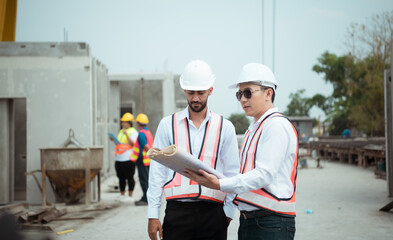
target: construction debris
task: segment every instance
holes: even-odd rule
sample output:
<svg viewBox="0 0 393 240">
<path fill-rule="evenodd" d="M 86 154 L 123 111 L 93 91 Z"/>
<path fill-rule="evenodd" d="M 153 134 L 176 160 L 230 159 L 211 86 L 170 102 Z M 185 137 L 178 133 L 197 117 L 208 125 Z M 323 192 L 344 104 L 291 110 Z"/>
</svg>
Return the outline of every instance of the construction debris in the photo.
<svg viewBox="0 0 393 240">
<path fill-rule="evenodd" d="M 97 213 L 94 212 L 111 209 L 114 206 L 104 203 L 89 205 L 76 205 L 63 207 L 62 205 L 55 207 L 41 207 L 29 209 L 29 204 L 24 203 L 7 206 L 0 208 L 0 217 L 8 215 L 18 226 L 19 230 L 46 232 L 55 232 L 59 226 L 64 227 L 68 224 L 56 222 L 59 221 L 89 221 L 94 220 Z M 73 226 L 67 230 L 57 232 L 58 235 L 66 233 L 73 232 Z"/>
<path fill-rule="evenodd" d="M 0 213 L 1 212 L 5 213 L 6 212 L 12 215 L 14 215 L 17 220 L 18 223 L 46 223 L 50 222 L 55 219 L 66 214 L 67 213 L 67 209 L 62 209 L 60 210 L 55 207 L 47 208 L 41 208 L 30 210 L 29 209 L 29 205 L 26 203 L 21 203 L 23 204 L 19 204 L 6 207 L 0 209 Z"/>
</svg>

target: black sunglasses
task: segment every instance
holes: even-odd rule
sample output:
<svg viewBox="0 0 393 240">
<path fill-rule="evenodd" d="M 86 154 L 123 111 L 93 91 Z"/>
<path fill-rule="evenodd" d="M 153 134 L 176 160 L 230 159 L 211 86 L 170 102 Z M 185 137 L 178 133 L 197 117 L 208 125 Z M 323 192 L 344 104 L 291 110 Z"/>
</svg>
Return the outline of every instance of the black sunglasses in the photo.
<svg viewBox="0 0 393 240">
<path fill-rule="evenodd" d="M 237 93 L 236 91 L 236 97 L 239 102 L 244 94 L 244 96 L 245 98 L 250 99 L 252 97 L 252 93 L 254 93 L 254 92 L 263 90 L 265 89 L 258 89 L 254 90 L 250 89 L 246 89 L 242 91 L 240 89 Z"/>
</svg>

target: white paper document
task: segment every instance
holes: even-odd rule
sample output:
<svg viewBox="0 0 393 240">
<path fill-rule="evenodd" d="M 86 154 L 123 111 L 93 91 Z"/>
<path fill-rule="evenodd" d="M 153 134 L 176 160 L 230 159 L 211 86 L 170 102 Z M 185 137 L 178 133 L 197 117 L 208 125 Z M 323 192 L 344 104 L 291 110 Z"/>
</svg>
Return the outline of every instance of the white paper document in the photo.
<svg viewBox="0 0 393 240">
<path fill-rule="evenodd" d="M 203 164 L 203 162 L 187 152 L 180 149 L 175 145 L 171 145 L 164 149 L 152 148 L 147 152 L 147 156 L 152 159 L 181 174 L 185 171 L 186 168 L 194 171 L 198 173 L 198 169 L 202 169 L 217 176 L 219 178 L 224 178 L 225 176 L 221 173 L 207 165 Z"/>
</svg>

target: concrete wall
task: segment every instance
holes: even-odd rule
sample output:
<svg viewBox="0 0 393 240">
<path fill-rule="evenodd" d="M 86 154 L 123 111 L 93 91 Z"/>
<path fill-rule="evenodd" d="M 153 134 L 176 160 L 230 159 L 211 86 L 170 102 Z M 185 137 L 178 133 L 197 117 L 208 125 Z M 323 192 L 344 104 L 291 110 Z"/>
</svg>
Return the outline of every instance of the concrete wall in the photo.
<svg viewBox="0 0 393 240">
<path fill-rule="evenodd" d="M 85 146 L 102 145 L 108 147 L 108 139 L 105 135 L 107 131 L 108 114 L 107 97 L 109 90 L 106 67 L 92 57 L 88 45 L 84 43 L 8 43 L 2 42 L 0 46 L 0 99 L 10 99 L 21 98 L 26 100 L 26 171 L 40 170 L 40 148 L 58 147 L 67 139 L 70 127 L 74 130 L 75 138 Z M 32 177 L 27 177 L 27 202 L 32 203 L 41 203 L 41 198 L 39 190 Z M 54 200 L 52 190 L 48 187 L 47 192 L 49 202 Z M 108 164 L 104 164 L 104 173 L 108 168 Z M 0 127 L 4 129 L 4 125 Z"/>
<path fill-rule="evenodd" d="M 183 89 L 181 87 L 179 81 L 180 75 L 175 75 L 174 79 L 175 91 L 176 113 L 178 111 L 180 111 L 184 109 L 184 108 L 188 106 L 187 99 Z"/>
<path fill-rule="evenodd" d="M 175 84 L 174 76 L 170 73 L 156 73 L 152 74 L 146 73 L 138 73 L 140 74 L 118 75 L 110 75 L 109 78 L 112 88 L 116 82 L 119 84 L 120 98 L 120 107 L 132 108 L 132 114 L 136 117 L 139 113 L 144 112 L 149 118 L 149 123 L 148 127 L 154 136 L 159 123 L 162 118 L 175 112 L 176 108 L 176 99 L 181 100 L 181 95 L 179 98 L 175 93 Z M 116 112 L 114 111 L 110 114 L 119 114 L 117 115 L 111 115 L 110 118 L 115 119 L 120 119 L 120 110 Z M 120 121 L 118 127 L 116 133 L 120 128 Z M 113 91 L 111 94 L 115 94 Z"/>
<path fill-rule="evenodd" d="M 164 117 L 172 114 L 176 111 L 183 110 L 187 105 L 186 97 L 183 91 L 180 87 L 179 80 L 179 75 L 174 75 L 170 73 L 135 73 L 137 74 L 115 75 L 109 75 L 110 86 L 109 109 L 109 131 L 115 134 L 117 134 L 121 127 L 120 120 L 122 113 L 122 109 L 130 109 L 135 118 L 138 114 L 142 112 L 142 107 L 144 108 L 144 113 L 148 115 L 150 123 L 148 127 L 154 136 L 160 120 Z M 109 149 L 109 158 L 110 172 L 114 174 L 114 144 L 110 142 Z M 142 101 L 144 102 L 142 106 Z"/>
<path fill-rule="evenodd" d="M 120 129 L 120 83 L 116 81 L 110 82 L 110 83 L 108 111 L 109 116 L 108 121 L 108 132 L 114 133 L 117 137 L 117 134 Z M 115 145 L 112 141 L 111 143 L 110 141 L 108 151 L 109 167 L 109 171 L 111 174 L 115 174 L 114 163 L 115 149 Z"/>
<path fill-rule="evenodd" d="M 312 119 L 308 117 L 289 117 L 289 118 L 296 128 L 298 132 L 298 138 L 300 139 L 302 138 L 302 134 L 305 134 L 307 138 L 311 137 L 313 136 L 312 131 L 313 126 L 312 125 Z"/>
</svg>

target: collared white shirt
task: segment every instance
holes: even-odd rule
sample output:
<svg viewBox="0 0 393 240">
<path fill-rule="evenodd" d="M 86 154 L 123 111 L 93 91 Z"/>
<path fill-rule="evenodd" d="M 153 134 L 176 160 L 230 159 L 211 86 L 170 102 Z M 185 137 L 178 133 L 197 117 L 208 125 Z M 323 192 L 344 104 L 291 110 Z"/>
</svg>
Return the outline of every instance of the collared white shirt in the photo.
<svg viewBox="0 0 393 240">
<path fill-rule="evenodd" d="M 238 194 L 262 188 L 266 188 L 265 189 L 279 198 L 288 198 L 293 195 L 294 188 L 291 179 L 291 175 L 294 162 L 289 156 L 297 153 L 297 137 L 292 126 L 288 120 L 282 117 L 274 117 L 265 121 L 263 128 L 257 147 L 255 166 L 253 170 L 230 178 L 220 179 L 220 189 L 225 192 L 229 192 Z M 270 114 L 274 112 L 278 112 L 278 108 L 271 108 L 256 122 L 252 122 L 249 127 L 250 133 L 251 137 L 255 132 L 263 119 Z M 240 202 L 237 208 L 241 211 L 250 211 L 257 210 L 256 207 Z M 245 146 L 247 147 L 251 138 L 250 136 Z M 243 159 L 245 159 L 245 150 L 243 154 Z"/>
<path fill-rule="evenodd" d="M 238 146 L 234 126 L 229 120 L 224 119 L 222 124 L 221 143 L 219 147 L 219 155 L 216 170 L 228 177 L 234 176 L 239 173 L 240 165 L 238 151 Z M 163 192 L 163 185 L 173 177 L 174 172 L 170 169 L 152 159 L 149 172 L 149 187 L 147 192 L 148 206 L 148 218 L 159 218 L 161 203 L 161 196 Z M 210 118 L 210 114 L 206 114 L 206 116 L 198 130 L 189 118 L 188 106 L 179 114 L 179 118 L 187 118 L 189 122 L 190 139 L 192 144 L 192 154 L 197 157 L 201 148 L 204 135 L 204 127 L 206 123 Z M 161 149 L 167 147 L 172 144 L 172 116 L 167 116 L 161 120 L 157 129 L 154 141 L 154 146 Z M 233 203 L 233 200 L 236 194 L 228 193 L 224 203 L 224 210 L 227 217 L 233 218 L 236 207 Z"/>
</svg>

